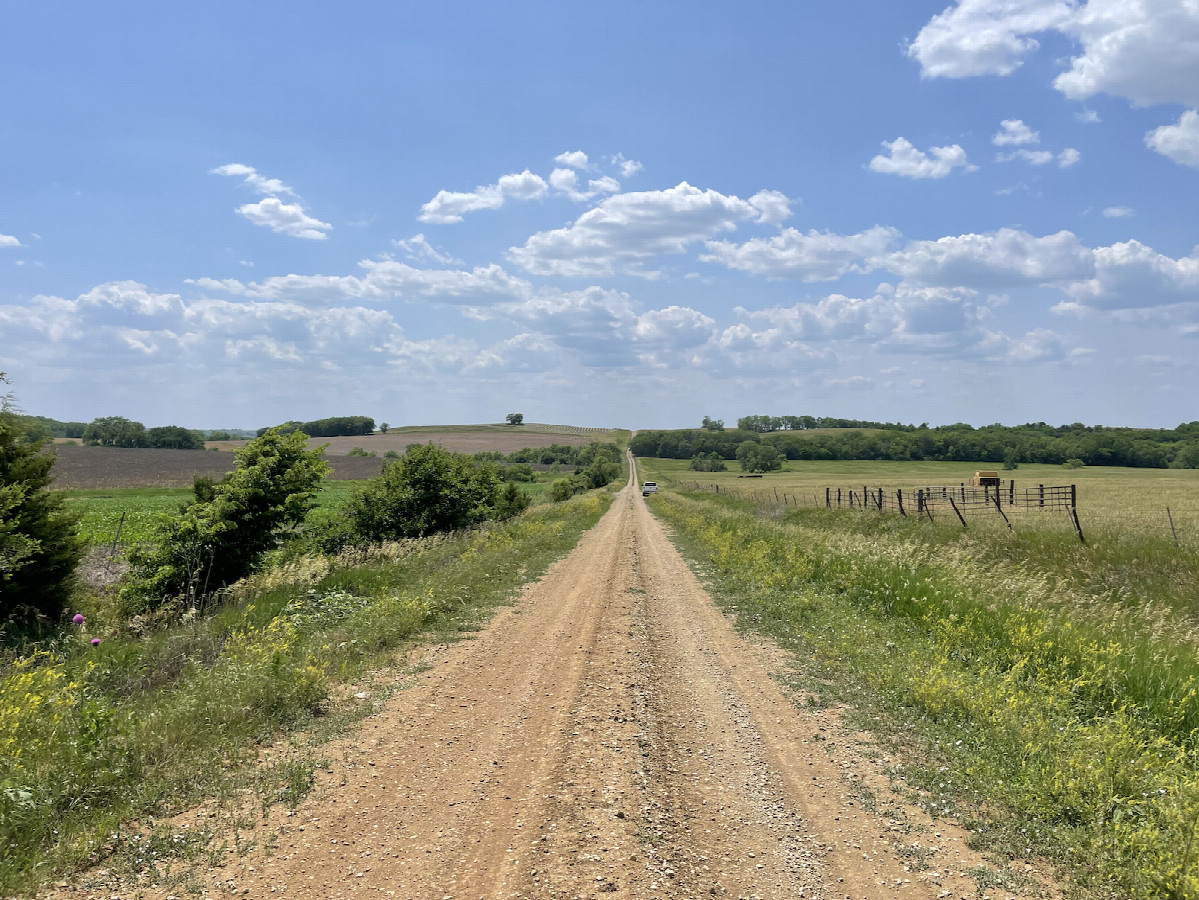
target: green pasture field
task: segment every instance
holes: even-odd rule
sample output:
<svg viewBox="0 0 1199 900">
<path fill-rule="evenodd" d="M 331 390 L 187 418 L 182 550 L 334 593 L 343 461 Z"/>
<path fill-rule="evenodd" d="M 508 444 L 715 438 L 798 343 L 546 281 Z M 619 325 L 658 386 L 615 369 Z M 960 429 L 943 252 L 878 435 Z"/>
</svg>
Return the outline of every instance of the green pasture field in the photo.
<svg viewBox="0 0 1199 900">
<path fill-rule="evenodd" d="M 124 488 L 118 489 L 73 490 L 65 492 L 69 508 L 80 513 L 80 532 L 87 546 L 112 546 L 123 513 L 126 521 L 120 528 L 119 547 L 128 547 L 149 539 L 155 524 L 163 514 L 174 513 L 193 498 L 193 490 L 185 488 Z M 326 480 L 317 501 L 317 508 L 333 507 L 346 499 L 364 482 L 349 480 Z M 538 473 L 539 481 L 518 485 L 537 502 L 555 476 Z"/>
<path fill-rule="evenodd" d="M 1168 506 L 1181 542 L 1199 546 L 1199 470 L 1177 469 L 1138 469 L 1118 467 L 1087 467 L 1072 469 L 1054 465 L 1024 464 L 1009 472 L 989 464 L 924 461 L 785 461 L 782 471 L 765 474 L 761 479 L 738 478 L 742 473 L 736 461 L 727 461 L 728 471 L 716 473 L 692 472 L 688 460 L 638 459 L 639 466 L 658 475 L 658 481 L 693 481 L 743 491 L 777 491 L 799 499 L 802 506 L 823 501 L 825 487 L 861 490 L 863 486 L 888 489 L 917 487 L 969 484 L 975 470 L 997 470 L 1005 483 L 1015 479 L 1017 491 L 1042 485 L 1078 485 L 1078 513 L 1085 532 L 1096 527 L 1107 533 L 1134 533 L 1172 539 L 1167 511 Z M 1048 520 L 1066 529 L 1065 517 L 1050 515 Z"/>
<path fill-rule="evenodd" d="M 638 459 L 639 477 L 664 486 L 650 501 L 720 605 L 744 628 L 762 631 L 793 655 L 793 684 L 810 705 L 839 705 L 851 723 L 870 733 L 894 763 L 895 783 L 911 802 L 966 824 L 995 859 L 1012 861 L 983 874 L 994 895 L 1022 892 L 1024 864 L 1047 860 L 1056 868 L 1070 898 L 1199 898 L 1199 543 L 1195 534 L 1199 472 L 1024 465 L 1010 474 L 1025 484 L 1078 484 L 1079 514 L 1089 539 L 1082 545 L 1061 513 L 1015 516 L 1010 532 L 999 517 L 971 518 L 966 530 L 951 516 L 932 523 L 890 513 L 815 508 L 825 486 L 848 488 L 959 484 L 981 466 L 938 463 L 791 461 L 784 472 L 738 480 L 738 471 L 693 474 L 685 461 Z M 1169 502 L 1183 543 L 1176 548 L 1163 512 Z M 688 490 L 685 482 L 715 483 L 737 494 Z M 886 803 L 886 798 L 865 792 L 862 805 Z M 775 502 L 776 488 L 790 503 Z"/>
</svg>

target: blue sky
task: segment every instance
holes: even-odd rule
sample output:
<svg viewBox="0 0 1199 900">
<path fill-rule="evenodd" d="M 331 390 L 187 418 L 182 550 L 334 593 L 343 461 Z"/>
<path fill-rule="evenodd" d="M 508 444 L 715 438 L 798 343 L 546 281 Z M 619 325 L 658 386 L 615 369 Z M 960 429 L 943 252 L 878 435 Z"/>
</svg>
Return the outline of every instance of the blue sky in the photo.
<svg viewBox="0 0 1199 900">
<path fill-rule="evenodd" d="M 827 415 L 938 424 L 1040 421 L 1172 427 L 1199 414 L 1199 2 L 1195 0 L 986 0 L 840 3 L 476 4 L 69 4 L 10 6 L 0 30 L 0 360 L 25 410 L 68 420 L 120 414 L 152 424 L 248 428 L 285 420 L 360 413 L 394 425 L 498 421 L 514 410 L 537 422 L 671 428 L 754 413 Z"/>
</svg>

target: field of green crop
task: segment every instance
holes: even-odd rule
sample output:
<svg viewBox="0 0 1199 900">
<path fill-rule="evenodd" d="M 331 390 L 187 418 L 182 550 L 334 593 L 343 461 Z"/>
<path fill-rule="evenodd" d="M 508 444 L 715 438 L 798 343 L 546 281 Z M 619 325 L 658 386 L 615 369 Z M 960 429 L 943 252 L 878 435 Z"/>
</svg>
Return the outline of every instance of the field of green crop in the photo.
<svg viewBox="0 0 1199 900">
<path fill-rule="evenodd" d="M 192 490 L 183 488 L 119 488 L 121 489 L 74 490 L 66 492 L 68 506 L 80 514 L 80 532 L 89 547 L 111 547 L 120 528 L 119 547 L 127 547 L 148 539 L 155 524 L 163 514 L 173 513 L 193 498 Z M 362 482 L 338 481 L 325 480 L 317 502 L 318 507 L 332 507 L 348 497 Z M 542 481 L 520 484 L 521 488 L 536 501 L 548 487 L 549 475 L 539 475 Z"/>
<path fill-rule="evenodd" d="M 1090 535 L 1084 546 L 1065 523 L 1035 515 L 1014 521 L 1012 532 L 998 520 L 928 523 L 890 513 L 821 509 L 774 502 L 774 490 L 809 497 L 827 485 L 888 487 L 962 481 L 975 467 L 917 463 L 790 463 L 793 470 L 747 481 L 733 472 L 699 475 L 677 461 L 638 460 L 640 478 L 668 486 L 651 501 L 721 605 L 745 628 L 762 631 L 794 655 L 795 686 L 813 705 L 844 704 L 848 718 L 894 757 L 911 799 L 932 812 L 964 822 L 996 858 L 1012 860 L 990 883 L 1011 893 L 1021 891 L 1024 861 L 1047 860 L 1057 867 L 1072 896 L 1099 898 L 1199 898 L 1199 554 L 1194 537 L 1199 473 L 1114 469 L 1070 471 L 1028 465 L 1011 474 L 1034 483 L 1079 483 L 1079 514 Z M 1156 517 L 1169 501 L 1187 537 L 1179 548 Z M 719 483 L 753 500 L 676 487 L 689 480 Z"/>
</svg>

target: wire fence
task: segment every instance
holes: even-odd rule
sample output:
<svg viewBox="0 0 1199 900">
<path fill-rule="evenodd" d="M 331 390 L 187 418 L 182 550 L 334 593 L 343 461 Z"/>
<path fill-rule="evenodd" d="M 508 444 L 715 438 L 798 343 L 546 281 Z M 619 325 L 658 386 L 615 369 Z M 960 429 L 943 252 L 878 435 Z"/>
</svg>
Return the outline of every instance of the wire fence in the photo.
<svg viewBox="0 0 1199 900">
<path fill-rule="evenodd" d="M 1014 481 L 996 485 L 925 486 L 905 489 L 863 486 L 857 487 L 829 487 L 809 493 L 780 491 L 776 488 L 746 490 L 696 481 L 679 482 L 680 487 L 762 502 L 772 502 L 786 506 L 805 506 L 835 509 L 855 509 L 888 512 L 934 521 L 940 516 L 956 519 L 964 528 L 968 526 L 967 516 L 998 515 L 1011 528 L 1010 511 L 1057 511 L 1066 513 L 1080 541 L 1086 543 L 1077 512 L 1077 488 L 1075 484 L 1050 486 L 1041 484 L 1017 490 Z"/>
</svg>

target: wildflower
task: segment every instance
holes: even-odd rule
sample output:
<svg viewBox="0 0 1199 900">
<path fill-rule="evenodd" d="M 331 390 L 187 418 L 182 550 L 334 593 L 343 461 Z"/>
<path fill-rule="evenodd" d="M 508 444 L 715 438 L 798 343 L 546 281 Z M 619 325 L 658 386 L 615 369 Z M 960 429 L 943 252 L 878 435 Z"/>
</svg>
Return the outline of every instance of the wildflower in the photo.
<svg viewBox="0 0 1199 900">
<path fill-rule="evenodd" d="M 92 647 L 93 646 L 99 646 L 101 642 L 100 638 L 96 637 L 91 640 Z"/>
<path fill-rule="evenodd" d="M 72 618 L 72 622 L 77 625 L 82 625 L 85 621 L 85 617 L 80 613 L 76 613 Z"/>
</svg>

